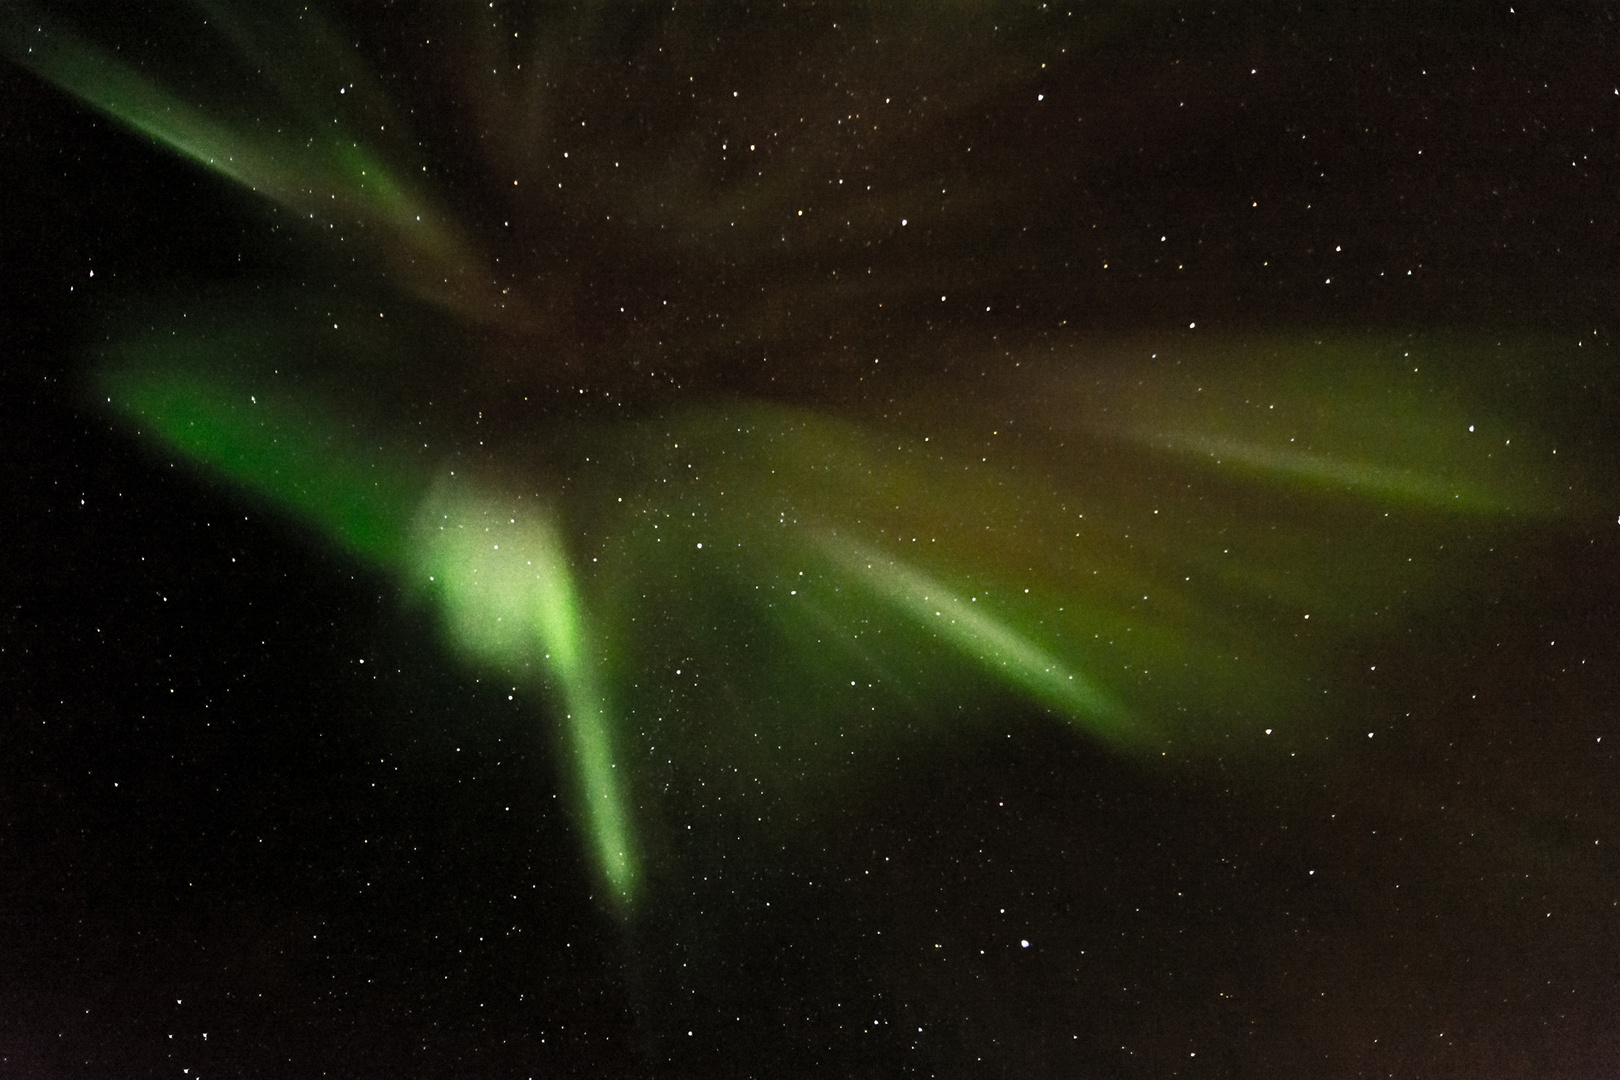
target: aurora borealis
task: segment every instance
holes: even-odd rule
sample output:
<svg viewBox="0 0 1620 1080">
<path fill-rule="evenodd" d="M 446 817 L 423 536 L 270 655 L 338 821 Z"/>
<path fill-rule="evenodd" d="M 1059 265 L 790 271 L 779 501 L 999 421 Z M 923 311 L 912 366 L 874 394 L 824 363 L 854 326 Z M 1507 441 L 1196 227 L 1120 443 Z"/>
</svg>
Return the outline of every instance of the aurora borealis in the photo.
<svg viewBox="0 0 1620 1080">
<path fill-rule="evenodd" d="M 283 551 L 315 582 L 216 585 L 244 601 L 205 642 L 160 649 L 283 673 L 247 700 L 202 691 L 190 707 L 113 687 L 92 711 L 129 730 L 192 721 L 296 761 L 359 740 L 343 768 L 231 766 L 244 790 L 414 761 L 416 795 L 353 792 L 308 856 L 261 866 L 240 825 L 202 861 L 274 879 L 281 865 L 368 866 L 358 899 L 300 899 L 214 871 L 209 925 L 351 926 L 329 976 L 424 986 L 408 1007 L 356 989 L 354 1017 L 395 1010 L 388 1061 L 425 1076 L 483 1061 L 493 1074 L 827 1075 L 870 1060 L 882 1075 L 1220 1075 L 1282 1061 L 1351 1076 L 1366 1063 L 1449 1061 L 1418 1027 L 1470 1025 L 1482 1054 L 1570 1063 L 1487 1009 L 1533 948 L 1501 945 L 1472 984 L 1443 962 L 1392 975 L 1384 941 L 1422 942 L 1444 912 L 1472 940 L 1520 918 L 1453 851 L 1488 835 L 1493 880 L 1542 872 L 1582 910 L 1555 954 L 1606 956 L 1611 801 L 1593 779 L 1551 796 L 1606 729 L 1613 642 L 1600 618 L 1613 556 L 1611 314 L 1599 240 L 1616 117 L 1594 103 L 1597 44 L 1548 60 L 1563 25 L 1412 17 L 1413 53 L 1369 15 L 1186 16 L 1174 7 L 722 9 L 238 5 L 198 0 L 105 21 L 54 5 L 12 7 L 0 25 L 12 83 L 101 132 L 146 180 L 119 225 L 115 164 L 85 182 L 101 200 L 80 247 L 124 229 L 116 288 L 86 272 L 57 318 L 64 415 L 87 417 L 122 469 Z M 1527 166 L 1506 90 L 1555 82 L 1574 174 Z M 439 941 L 496 921 L 538 951 L 467 974 L 423 982 Z M 286 636 L 299 660 L 271 660 L 279 606 L 307 593 L 311 643 L 346 619 L 382 641 L 368 663 Z M 442 830 L 442 900 L 372 899 L 370 877 L 418 880 L 422 829 Z M 287 1033 L 312 977 L 300 968 L 265 982 L 282 1004 L 234 1023 Z M 196 963 L 198 994 L 245 994 L 263 960 Z M 1546 962 L 1596 1031 L 1605 983 Z M 1331 1031 L 1292 978 L 1346 993 L 1351 1024 Z M 421 1031 L 454 1014 L 459 1050 L 415 1057 Z M 1553 677 L 1529 642 L 1581 642 Z M 485 998 L 500 1000 L 500 1053 L 477 1036 Z M 1378 985 L 1429 1003 L 1421 1017 L 1377 1004 Z M 297 711 L 324 732 L 312 742 L 274 734 Z M 121 670 L 160 669 L 132 631 Z M 1474 703 L 1491 678 L 1510 682 L 1486 719 Z M 356 947 L 360 926 L 417 943 Z M 1558 750 L 1506 751 L 1537 730 Z"/>
</svg>

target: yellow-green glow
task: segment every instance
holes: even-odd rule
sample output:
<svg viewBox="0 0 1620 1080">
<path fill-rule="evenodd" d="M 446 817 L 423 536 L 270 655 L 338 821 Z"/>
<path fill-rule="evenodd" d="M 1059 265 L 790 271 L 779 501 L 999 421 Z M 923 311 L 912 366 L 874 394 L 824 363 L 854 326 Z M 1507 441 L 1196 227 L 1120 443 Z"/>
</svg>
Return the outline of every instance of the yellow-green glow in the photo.
<svg viewBox="0 0 1620 1080">
<path fill-rule="evenodd" d="M 550 508 L 516 499 L 498 499 L 448 475 L 422 504 L 412 538 L 409 572 L 413 585 L 439 597 L 451 638 L 479 664 L 501 670 L 517 681 L 543 676 L 560 692 L 569 744 L 575 762 L 586 826 L 599 869 L 620 904 L 632 901 L 636 877 L 624 788 L 614 757 L 610 712 L 597 674 L 600 660 L 586 627 L 563 535 Z"/>
<path fill-rule="evenodd" d="M 1411 469 L 1380 464 L 1373 460 L 1338 458 L 1302 449 L 1282 448 L 1216 436 L 1170 432 L 1150 440 L 1176 452 L 1260 477 L 1326 489 L 1338 488 L 1390 503 L 1401 503 L 1469 513 L 1497 513 L 1510 508 L 1499 494 L 1471 481 L 1418 473 Z"/>
<path fill-rule="evenodd" d="M 1358 623 L 1448 595 L 1454 582 L 1410 554 L 1443 546 L 1447 511 L 1467 511 L 1461 529 L 1522 506 L 1512 473 L 1491 473 L 1492 450 L 1424 427 L 1421 397 L 1375 416 L 1342 417 L 1334 409 L 1353 397 L 1278 380 L 1257 410 L 1255 389 L 1214 364 L 1153 394 L 1131 383 L 1097 395 L 1072 424 L 1105 437 L 1073 440 L 1054 423 L 1038 458 L 988 460 L 969 415 L 926 422 L 929 434 L 899 433 L 821 413 L 746 402 L 673 409 L 653 422 L 559 420 L 549 461 L 512 445 L 480 463 L 420 446 L 417 427 L 366 416 L 371 405 L 320 374 L 358 349 L 412 350 L 420 338 L 351 336 L 342 350 L 244 312 L 233 331 L 193 318 L 121 345 L 100 379 L 105 394 L 140 430 L 320 527 L 348 550 L 394 569 L 439 607 L 447 637 L 470 663 L 553 693 L 586 847 L 609 895 L 628 912 L 643 885 L 638 861 L 659 813 L 631 813 L 659 798 L 644 762 L 682 758 L 710 775 L 742 769 L 780 793 L 815 799 L 878 743 L 1013 691 L 1117 752 L 1152 762 L 1165 750 L 1239 752 L 1251 730 L 1308 722 L 1314 671 Z M 1157 479 L 1117 468 L 1120 436 L 1192 465 Z M 1199 478 L 1214 466 L 1232 483 L 1282 489 L 1259 507 Z M 1433 427 L 1458 427 L 1458 410 L 1436 408 Z M 1360 448 L 1359 435 L 1382 425 L 1395 434 Z"/>
<path fill-rule="evenodd" d="M 992 611 L 990 605 L 967 600 L 937 580 L 897 558 L 849 541 L 829 536 L 822 545 L 854 579 L 870 588 L 906 617 L 982 666 L 989 673 L 1026 693 L 1108 743 L 1121 744 L 1137 742 L 1141 737 L 1118 701 Z"/>
<path fill-rule="evenodd" d="M 1147 377 L 1112 374 L 1053 391 L 1051 406 L 1068 410 L 1059 423 L 1130 441 L 1221 474 L 1307 493 L 1351 496 L 1391 506 L 1474 516 L 1550 516 L 1578 504 L 1575 479 L 1547 439 L 1509 416 L 1497 387 L 1511 385 L 1515 358 L 1536 356 L 1538 342 L 1308 335 L 1166 343 L 1146 358 Z M 1473 397 L 1467 387 L 1496 392 Z M 1474 373 L 1467 381 L 1454 374 L 1460 369 Z"/>
</svg>

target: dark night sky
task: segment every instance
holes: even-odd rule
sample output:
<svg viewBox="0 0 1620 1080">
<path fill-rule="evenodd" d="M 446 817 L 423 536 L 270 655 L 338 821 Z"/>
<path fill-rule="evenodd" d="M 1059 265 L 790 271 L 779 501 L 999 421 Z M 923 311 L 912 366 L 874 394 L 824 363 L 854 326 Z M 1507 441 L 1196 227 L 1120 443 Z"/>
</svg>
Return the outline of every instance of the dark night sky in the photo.
<svg viewBox="0 0 1620 1080">
<path fill-rule="evenodd" d="M 11 66 L 0 66 L 0 516 L 7 567 L 0 603 L 0 1078 L 304 1076 L 1594 1077 L 1620 1075 L 1619 541 L 1611 512 L 1510 536 L 1484 527 L 1463 557 L 1489 568 L 1465 597 L 1368 635 L 1328 673 L 1377 740 L 1265 771 L 1215 760 L 1158 773 L 1126 763 L 1010 697 L 840 789 L 839 804 L 781 829 L 770 859 L 691 849 L 691 896 L 621 924 L 596 903 L 543 707 L 449 661 L 432 611 L 404 603 L 394 580 L 328 551 L 312 534 L 122 433 L 82 392 L 92 335 L 110 309 L 318 272 L 260 203 Z M 1056 324 L 1151 338 L 1192 322 L 1219 332 L 1325 330 L 1528 335 L 1562 343 L 1564 360 L 1516 372 L 1527 410 L 1612 479 L 1620 400 L 1611 344 L 1620 296 L 1620 17 L 1612 5 L 1254 6 L 1241 13 L 1161 5 L 1075 9 L 1107 34 L 1019 22 L 1030 41 L 1081 41 L 1045 74 L 982 89 L 977 14 L 889 69 L 832 66 L 842 8 L 683 21 L 636 8 L 603 56 L 640 56 L 662 39 L 709 81 L 684 105 L 636 109 L 684 59 L 612 96 L 615 76 L 587 69 L 559 100 L 604 130 L 587 154 L 724 119 L 724 85 L 758 90 L 772 116 L 831 109 L 836 95 L 905 84 L 943 110 L 857 150 L 813 134 L 769 165 L 809 190 L 843 166 L 955 190 L 913 235 L 839 260 L 810 242 L 771 271 L 803 300 L 792 318 L 759 317 L 789 375 L 778 385 L 675 321 L 623 331 L 605 313 L 668 292 L 693 310 L 741 305 L 752 264 L 704 266 L 677 252 L 638 253 L 633 233 L 566 222 L 545 235 L 575 262 L 553 276 L 565 325 L 609 359 L 655 336 L 669 381 L 654 394 L 754 392 L 862 417 L 882 407 L 844 358 L 884 348 L 899 382 L 970 394 L 958 371 L 992 340 L 1031 343 Z M 492 182 L 456 174 L 457 102 L 447 74 L 421 127 L 445 149 L 445 185 L 476 221 L 509 211 Z M 409 33 L 374 12 L 350 19 L 378 67 Z M 874 268 L 863 293 L 810 288 L 842 265 Z M 825 208 L 860 213 L 863 200 L 827 194 Z M 533 376 L 555 393 L 575 372 Z"/>
</svg>

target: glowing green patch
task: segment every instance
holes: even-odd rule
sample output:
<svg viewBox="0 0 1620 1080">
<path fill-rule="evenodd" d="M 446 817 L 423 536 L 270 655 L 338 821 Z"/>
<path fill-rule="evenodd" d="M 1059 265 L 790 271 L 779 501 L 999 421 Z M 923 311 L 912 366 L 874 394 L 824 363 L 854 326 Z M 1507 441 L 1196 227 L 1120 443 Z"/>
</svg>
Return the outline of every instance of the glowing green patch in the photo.
<svg viewBox="0 0 1620 1080">
<path fill-rule="evenodd" d="M 273 389 L 255 391 L 189 374 L 183 369 L 152 372 L 124 366 L 104 373 L 100 381 L 107 400 L 137 426 L 138 433 L 151 437 L 267 499 L 329 535 L 354 554 L 380 564 L 395 565 L 401 559 L 412 511 L 424 486 L 418 474 L 396 463 L 389 454 L 361 439 L 353 425 L 337 422 Z M 187 343 L 173 347 L 228 352 L 226 343 Z"/>
<path fill-rule="evenodd" d="M 120 364 L 103 371 L 98 382 L 106 398 L 137 430 L 320 530 L 350 553 L 391 569 L 407 569 L 412 585 L 430 590 L 441 604 L 447 634 L 472 662 L 526 681 L 551 684 L 560 699 L 588 835 L 599 870 L 619 903 L 631 902 L 636 875 L 628 814 L 614 755 L 609 711 L 561 532 L 550 512 L 497 499 L 449 476 L 430 486 L 423 469 L 379 447 L 356 421 L 339 421 L 317 402 L 295 400 L 274 378 L 223 380 L 218 372 L 248 357 L 263 361 L 264 342 L 258 336 L 158 336 L 125 347 Z"/>
<path fill-rule="evenodd" d="M 600 872 L 621 904 L 632 901 L 636 875 L 623 784 L 614 758 L 610 716 L 597 673 L 601 660 L 589 637 L 562 535 L 550 510 L 514 499 L 498 500 L 465 483 L 446 476 L 423 503 L 413 534 L 410 568 L 411 582 L 440 598 L 448 631 L 457 645 L 479 664 L 500 669 L 515 679 L 547 678 L 560 692 L 588 832 Z"/>
</svg>

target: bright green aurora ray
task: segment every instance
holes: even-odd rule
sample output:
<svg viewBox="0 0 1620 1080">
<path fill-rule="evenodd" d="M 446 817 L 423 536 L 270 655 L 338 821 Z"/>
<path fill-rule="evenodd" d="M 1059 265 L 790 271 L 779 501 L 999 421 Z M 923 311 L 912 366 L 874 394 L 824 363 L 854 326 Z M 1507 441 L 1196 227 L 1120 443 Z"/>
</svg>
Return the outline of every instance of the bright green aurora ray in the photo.
<svg viewBox="0 0 1620 1080">
<path fill-rule="evenodd" d="M 616 777 L 608 708 L 600 690 L 592 642 L 586 630 L 565 542 L 553 515 L 538 507 L 515 508 L 484 500 L 446 478 L 422 504 L 412 550 L 414 582 L 438 592 L 452 637 L 476 660 L 520 679 L 528 674 L 537 654 L 562 700 L 570 747 L 577 765 L 586 824 L 594 846 L 598 865 L 615 895 L 626 901 L 632 896 L 634 874 L 624 793 Z"/>
<path fill-rule="evenodd" d="M 1510 363 L 1501 343 L 1401 335 L 1163 335 L 1149 346 L 1081 336 L 973 346 L 972 374 L 933 375 L 935 287 L 903 252 L 879 275 L 826 274 L 848 231 L 880 244 L 919 233 L 873 195 L 828 195 L 794 163 L 761 155 L 753 171 L 703 173 L 678 130 L 605 135 L 631 119 L 573 115 L 568 80 L 606 79 L 588 55 L 598 24 L 534 20 L 510 41 L 450 15 L 428 28 L 463 70 L 454 105 L 371 74 L 367 59 L 309 11 L 245 13 L 212 1 L 192 9 L 213 49 L 140 52 L 132 41 L 93 41 L 16 5 L 0 21 L 7 53 L 40 75 L 168 149 L 261 196 L 302 226 L 346 286 L 262 288 L 186 300 L 121 323 L 98 350 L 97 396 L 136 432 L 287 514 L 436 603 L 447 638 L 468 663 L 547 691 L 560 718 L 578 816 L 595 869 L 622 912 L 655 887 L 648 871 L 669 771 L 718 786 L 744 775 L 786 801 L 824 802 L 869 750 L 1022 700 L 1114 751 L 1143 763 L 1241 755 L 1271 729 L 1294 739 L 1320 720 L 1316 685 L 1363 624 L 1465 596 L 1474 570 L 1437 553 L 1458 529 L 1524 530 L 1585 505 L 1575 465 L 1499 394 L 1445 373 Z M 902 312 L 845 355 L 799 327 L 879 310 Z M 660 290 L 696 265 L 730 277 L 681 313 Z M 899 337 L 924 375 L 876 390 L 878 345 Z M 1020 79 L 1016 40 L 976 58 L 980 87 Z M 439 133 L 483 130 L 475 170 L 461 142 L 425 159 L 413 123 Z M 1002 182 L 967 174 L 955 223 L 971 222 Z M 880 38 L 902 43 L 934 31 L 928 14 L 898 8 Z M 898 146 L 900 203 L 936 182 Z M 785 127 L 800 89 L 767 96 L 756 128 Z M 941 117 L 963 116 L 975 97 L 942 98 Z M 487 180 L 438 180 L 443 160 Z M 889 66 L 862 73 L 880 97 Z M 752 90 L 797 76 L 761 70 Z M 804 219 L 812 197 L 839 202 Z"/>
</svg>

